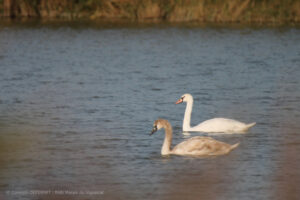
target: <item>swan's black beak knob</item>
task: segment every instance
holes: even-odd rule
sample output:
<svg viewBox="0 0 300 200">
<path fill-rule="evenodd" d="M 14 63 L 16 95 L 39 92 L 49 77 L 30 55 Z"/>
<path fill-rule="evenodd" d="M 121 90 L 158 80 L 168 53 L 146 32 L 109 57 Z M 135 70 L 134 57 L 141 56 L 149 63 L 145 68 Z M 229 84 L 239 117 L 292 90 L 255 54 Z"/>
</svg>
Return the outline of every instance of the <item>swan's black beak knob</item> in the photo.
<svg viewBox="0 0 300 200">
<path fill-rule="evenodd" d="M 157 126 L 153 126 L 153 128 L 150 134 L 151 135 L 157 131 Z"/>
</svg>

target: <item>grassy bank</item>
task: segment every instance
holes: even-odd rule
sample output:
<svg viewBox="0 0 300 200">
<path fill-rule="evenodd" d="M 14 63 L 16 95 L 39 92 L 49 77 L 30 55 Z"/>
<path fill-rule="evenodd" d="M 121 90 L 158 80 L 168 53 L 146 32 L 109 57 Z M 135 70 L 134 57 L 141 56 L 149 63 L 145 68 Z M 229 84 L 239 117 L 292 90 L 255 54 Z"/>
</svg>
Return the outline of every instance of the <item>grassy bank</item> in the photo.
<svg viewBox="0 0 300 200">
<path fill-rule="evenodd" d="M 300 0 L 0 0 L 0 15 L 3 18 L 31 18 L 54 19 L 60 18 L 67 19 L 83 19 L 120 20 L 137 21 L 155 21 L 178 22 L 206 22 L 231 23 L 280 24 L 293 23 L 300 24 Z"/>
</svg>

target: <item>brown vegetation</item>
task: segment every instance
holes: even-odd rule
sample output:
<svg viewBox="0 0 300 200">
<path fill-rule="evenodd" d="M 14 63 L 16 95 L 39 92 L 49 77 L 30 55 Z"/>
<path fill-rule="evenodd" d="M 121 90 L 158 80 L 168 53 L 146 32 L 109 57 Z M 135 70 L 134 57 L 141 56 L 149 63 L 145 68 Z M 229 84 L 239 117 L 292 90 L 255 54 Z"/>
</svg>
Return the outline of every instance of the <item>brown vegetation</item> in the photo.
<svg viewBox="0 0 300 200">
<path fill-rule="evenodd" d="M 10 18 L 21 18 L 19 17 L 31 18 L 35 17 L 47 19 L 59 18 L 70 19 L 76 19 L 81 18 L 111 20 L 120 19 L 134 21 L 157 21 L 180 22 L 189 22 L 193 21 L 200 22 L 218 22 L 225 23 L 232 22 L 255 23 L 300 23 L 300 0 L 207 0 L 50 0 L 0 0 L 0 16 Z"/>
</svg>

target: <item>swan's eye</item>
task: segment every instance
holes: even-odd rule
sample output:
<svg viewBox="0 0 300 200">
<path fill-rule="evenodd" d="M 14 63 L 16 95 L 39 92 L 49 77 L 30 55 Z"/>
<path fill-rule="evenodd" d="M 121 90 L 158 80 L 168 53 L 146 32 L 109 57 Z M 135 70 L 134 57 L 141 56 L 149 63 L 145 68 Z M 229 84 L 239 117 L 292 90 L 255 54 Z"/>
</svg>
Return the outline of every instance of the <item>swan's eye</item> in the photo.
<svg viewBox="0 0 300 200">
<path fill-rule="evenodd" d="M 182 99 L 182 100 L 186 97 L 184 96 L 180 98 Z"/>
</svg>

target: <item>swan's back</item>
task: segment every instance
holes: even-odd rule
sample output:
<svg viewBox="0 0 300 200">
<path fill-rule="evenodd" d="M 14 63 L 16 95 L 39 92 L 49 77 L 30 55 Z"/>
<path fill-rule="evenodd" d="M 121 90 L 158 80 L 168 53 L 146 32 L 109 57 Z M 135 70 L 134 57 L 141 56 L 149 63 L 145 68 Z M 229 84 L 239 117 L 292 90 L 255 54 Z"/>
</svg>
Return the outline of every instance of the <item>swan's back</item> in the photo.
<svg viewBox="0 0 300 200">
<path fill-rule="evenodd" d="M 183 155 L 205 156 L 208 155 L 220 155 L 229 153 L 230 151 L 238 146 L 238 144 L 232 145 L 228 144 L 215 140 L 214 139 L 210 137 L 205 137 L 197 136 L 186 140 L 179 144 L 175 146 L 172 150 L 172 154 Z"/>
<path fill-rule="evenodd" d="M 226 132 L 230 133 L 243 132 L 249 131 L 247 130 L 256 124 L 254 123 L 250 124 L 246 124 L 238 121 L 236 120 L 224 118 L 212 118 L 214 119 L 207 120 L 194 127 L 193 128 L 194 131 L 211 132 Z"/>
</svg>

